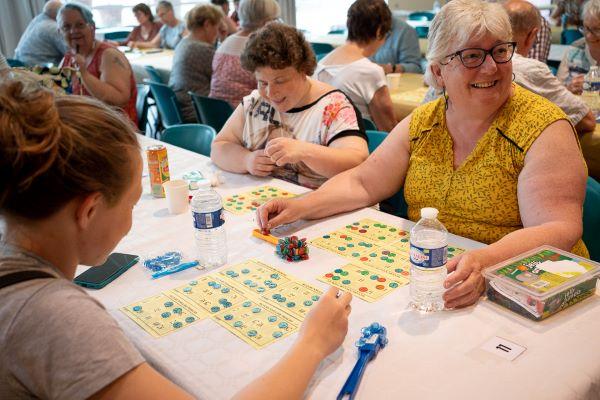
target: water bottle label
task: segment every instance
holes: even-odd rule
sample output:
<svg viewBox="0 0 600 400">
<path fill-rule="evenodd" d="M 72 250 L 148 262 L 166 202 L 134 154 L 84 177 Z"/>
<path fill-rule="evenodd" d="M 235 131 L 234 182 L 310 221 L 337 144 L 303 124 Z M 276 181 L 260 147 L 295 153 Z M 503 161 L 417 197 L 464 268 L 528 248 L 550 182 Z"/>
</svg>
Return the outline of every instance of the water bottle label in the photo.
<svg viewBox="0 0 600 400">
<path fill-rule="evenodd" d="M 193 212 L 194 226 L 197 229 L 210 229 L 217 228 L 223 225 L 225 221 L 224 218 L 223 209 L 212 212 L 208 213 L 201 213 Z"/>
<path fill-rule="evenodd" d="M 446 264 L 447 260 L 447 246 L 439 248 L 429 249 L 423 248 L 416 246 L 411 243 L 410 248 L 410 260 L 411 264 L 421 268 L 435 268 L 440 267 Z"/>
</svg>

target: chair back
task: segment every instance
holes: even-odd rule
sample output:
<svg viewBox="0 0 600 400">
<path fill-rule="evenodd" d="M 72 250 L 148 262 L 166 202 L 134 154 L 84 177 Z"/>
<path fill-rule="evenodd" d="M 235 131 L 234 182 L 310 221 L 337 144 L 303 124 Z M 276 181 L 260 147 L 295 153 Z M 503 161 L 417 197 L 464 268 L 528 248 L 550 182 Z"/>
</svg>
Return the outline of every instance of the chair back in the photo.
<svg viewBox="0 0 600 400">
<path fill-rule="evenodd" d="M 561 44 L 568 45 L 580 38 L 584 36 L 583 35 L 578 29 L 563 29 L 560 38 Z"/>
<path fill-rule="evenodd" d="M 377 128 L 373 121 L 369 120 L 371 119 L 363 118 L 363 122 L 364 128 L 366 131 L 377 131 Z"/>
<path fill-rule="evenodd" d="M 381 211 L 404 218 L 408 218 L 408 207 L 403 195 L 403 188 L 399 188 L 401 189 L 393 196 L 380 202 L 379 206 Z M 388 134 L 386 132 L 371 130 L 367 130 L 367 136 L 369 140 L 368 148 L 370 153 L 374 152 L 377 147 L 384 141 Z"/>
<path fill-rule="evenodd" d="M 27 65 L 21 61 L 16 59 L 7 58 L 6 60 L 8 64 L 11 68 L 20 67 L 26 67 Z"/>
<path fill-rule="evenodd" d="M 161 75 L 154 67 L 149 65 L 145 65 L 144 68 L 148 75 L 151 82 L 160 83 L 164 83 L 162 79 Z"/>
<path fill-rule="evenodd" d="M 150 90 L 148 86 L 143 84 L 136 84 L 137 90 L 136 106 L 136 110 L 138 118 L 138 126 L 139 130 L 145 133 L 148 120 L 148 97 Z"/>
<path fill-rule="evenodd" d="M 592 260 L 600 262 L 600 184 L 593 177 L 588 177 L 585 201 L 583 207 L 583 240 L 588 249 Z"/>
<path fill-rule="evenodd" d="M 131 31 L 123 30 L 121 31 L 116 31 L 104 33 L 104 40 L 117 41 L 122 42 L 120 41 L 124 41 L 129 35 Z"/>
<path fill-rule="evenodd" d="M 429 30 L 429 27 L 425 26 L 416 26 L 415 29 L 418 37 L 421 38 L 427 38 Z"/>
<path fill-rule="evenodd" d="M 326 54 L 330 52 L 334 49 L 333 45 L 332 45 L 328 43 L 324 43 L 310 42 L 311 46 L 315 54 Z"/>
<path fill-rule="evenodd" d="M 175 125 L 165 129 L 161 135 L 161 140 L 167 143 L 178 146 L 205 156 L 210 157 L 211 145 L 216 135 L 215 130 L 210 126 L 202 124 L 183 124 L 179 125 Z"/>
<path fill-rule="evenodd" d="M 433 13 L 425 11 L 420 11 L 416 12 L 409 13 L 408 20 L 419 21 L 432 21 L 435 16 Z"/>
<path fill-rule="evenodd" d="M 192 99 L 197 115 L 199 121 L 214 128 L 216 132 L 220 131 L 227 120 L 233 112 L 233 109 L 229 103 L 223 100 L 198 95 L 192 92 L 188 92 Z"/>
<path fill-rule="evenodd" d="M 150 90 L 155 100 L 161 119 L 162 123 L 165 128 L 175 125 L 182 124 L 183 120 L 179 109 L 179 105 L 175 93 L 169 86 L 159 83 L 147 81 L 145 82 L 150 88 Z"/>
<path fill-rule="evenodd" d="M 381 131 L 373 130 L 375 129 L 366 128 L 366 132 L 368 140 L 368 144 L 369 154 L 373 153 L 380 144 L 384 141 L 388 134 L 388 133 Z M 369 121 L 368 119 L 364 121 Z"/>
</svg>

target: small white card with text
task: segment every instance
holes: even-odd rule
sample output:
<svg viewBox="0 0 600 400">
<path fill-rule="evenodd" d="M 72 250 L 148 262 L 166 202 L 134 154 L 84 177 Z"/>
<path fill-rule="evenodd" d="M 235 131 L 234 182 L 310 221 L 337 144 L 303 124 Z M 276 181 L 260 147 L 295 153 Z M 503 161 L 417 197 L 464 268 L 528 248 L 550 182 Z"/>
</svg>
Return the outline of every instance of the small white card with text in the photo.
<svg viewBox="0 0 600 400">
<path fill-rule="evenodd" d="M 502 358 L 512 361 L 515 359 L 527 349 L 522 346 L 501 337 L 496 336 L 485 342 L 481 347 L 482 349 Z"/>
</svg>

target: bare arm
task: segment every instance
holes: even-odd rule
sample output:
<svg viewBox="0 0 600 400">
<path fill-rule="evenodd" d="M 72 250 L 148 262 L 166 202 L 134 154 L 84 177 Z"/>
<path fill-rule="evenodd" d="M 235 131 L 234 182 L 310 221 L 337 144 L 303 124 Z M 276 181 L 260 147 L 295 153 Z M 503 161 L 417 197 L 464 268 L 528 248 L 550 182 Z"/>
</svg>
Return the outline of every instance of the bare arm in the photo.
<svg viewBox="0 0 600 400">
<path fill-rule="evenodd" d="M 457 270 L 446 279 L 445 287 L 450 287 L 459 282 L 463 282 L 444 294 L 447 307 L 457 307 L 471 304 L 477 300 L 483 288 L 482 269 L 539 246 L 546 244 L 570 251 L 582 234 L 582 209 L 587 175 L 584 162 L 571 127 L 567 121 L 561 120 L 549 125 L 533 144 L 525 158 L 525 165 L 519 176 L 518 183 L 518 199 L 523 228 L 513 232 L 485 248 L 466 253 L 458 260 L 453 260 L 448 263 L 448 271 Z"/>
<path fill-rule="evenodd" d="M 398 122 L 395 117 L 393 107 L 388 87 L 387 86 L 383 86 L 376 91 L 368 106 L 372 118 L 379 130 L 387 132 L 391 132 Z"/>
<path fill-rule="evenodd" d="M 583 118 L 582 120 L 578 122 L 575 126 L 575 128 L 578 134 L 583 134 L 588 132 L 592 132 L 595 130 L 596 124 L 596 119 L 592 111 L 589 111 Z"/>
<path fill-rule="evenodd" d="M 151 40 L 146 42 L 138 41 L 130 42 L 134 45 L 131 47 L 136 47 L 141 49 L 146 48 L 159 48 L 160 46 L 161 39 L 160 34 L 158 34 Z"/>
<path fill-rule="evenodd" d="M 316 173 L 329 178 L 356 166 L 365 160 L 368 156 L 368 147 L 366 142 L 362 138 L 355 136 L 349 136 L 336 139 L 328 146 L 310 143 L 294 139 L 284 137 L 272 139 L 269 141 L 265 149 L 265 154 L 271 157 L 271 159 L 277 166 L 283 166 L 286 164 L 303 162 Z"/>
<path fill-rule="evenodd" d="M 83 63 L 83 59 L 80 55 L 76 55 L 77 62 L 80 67 L 83 84 L 90 94 L 108 104 L 118 106 L 125 106 L 129 101 L 131 94 L 131 68 L 125 56 L 119 50 L 110 48 L 103 52 L 100 69 L 101 74 L 99 79 L 89 73 L 86 68 L 82 67 Z"/>
<path fill-rule="evenodd" d="M 403 184 L 408 166 L 409 154 L 409 137 L 408 133 L 411 115 L 399 123 L 386 139 L 368 159 L 357 167 L 339 174 L 327 181 L 321 188 L 297 199 L 289 200 L 279 199 L 270 202 L 257 209 L 258 222 L 261 227 L 273 227 L 300 219 L 317 219 L 371 205 L 392 196 Z"/>
</svg>

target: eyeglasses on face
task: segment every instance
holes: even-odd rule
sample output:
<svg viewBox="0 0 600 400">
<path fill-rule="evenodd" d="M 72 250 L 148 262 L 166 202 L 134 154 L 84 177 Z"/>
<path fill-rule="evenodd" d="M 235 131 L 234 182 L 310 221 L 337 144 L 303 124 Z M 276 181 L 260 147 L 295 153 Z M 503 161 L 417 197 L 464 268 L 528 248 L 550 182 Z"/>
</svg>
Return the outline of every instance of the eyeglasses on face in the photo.
<svg viewBox="0 0 600 400">
<path fill-rule="evenodd" d="M 583 35 L 590 34 L 595 37 L 598 38 L 600 38 L 600 29 L 597 28 L 595 29 L 590 28 L 585 25 L 582 25 L 584 26 L 578 28 L 579 30 Z"/>
<path fill-rule="evenodd" d="M 491 56 L 495 63 L 500 64 L 509 62 L 513 57 L 516 46 L 516 42 L 504 42 L 496 45 L 489 49 L 475 48 L 466 48 L 444 57 L 445 61 L 440 64 L 445 65 L 451 62 L 454 58 L 458 56 L 462 63 L 467 68 L 476 68 L 480 66 L 484 63 L 485 59 L 488 54 Z"/>
<path fill-rule="evenodd" d="M 88 26 L 88 24 L 84 22 L 79 22 L 73 25 L 67 24 L 62 25 L 60 28 L 61 32 L 67 33 L 73 30 L 76 31 L 80 31 L 84 29 Z"/>
</svg>

